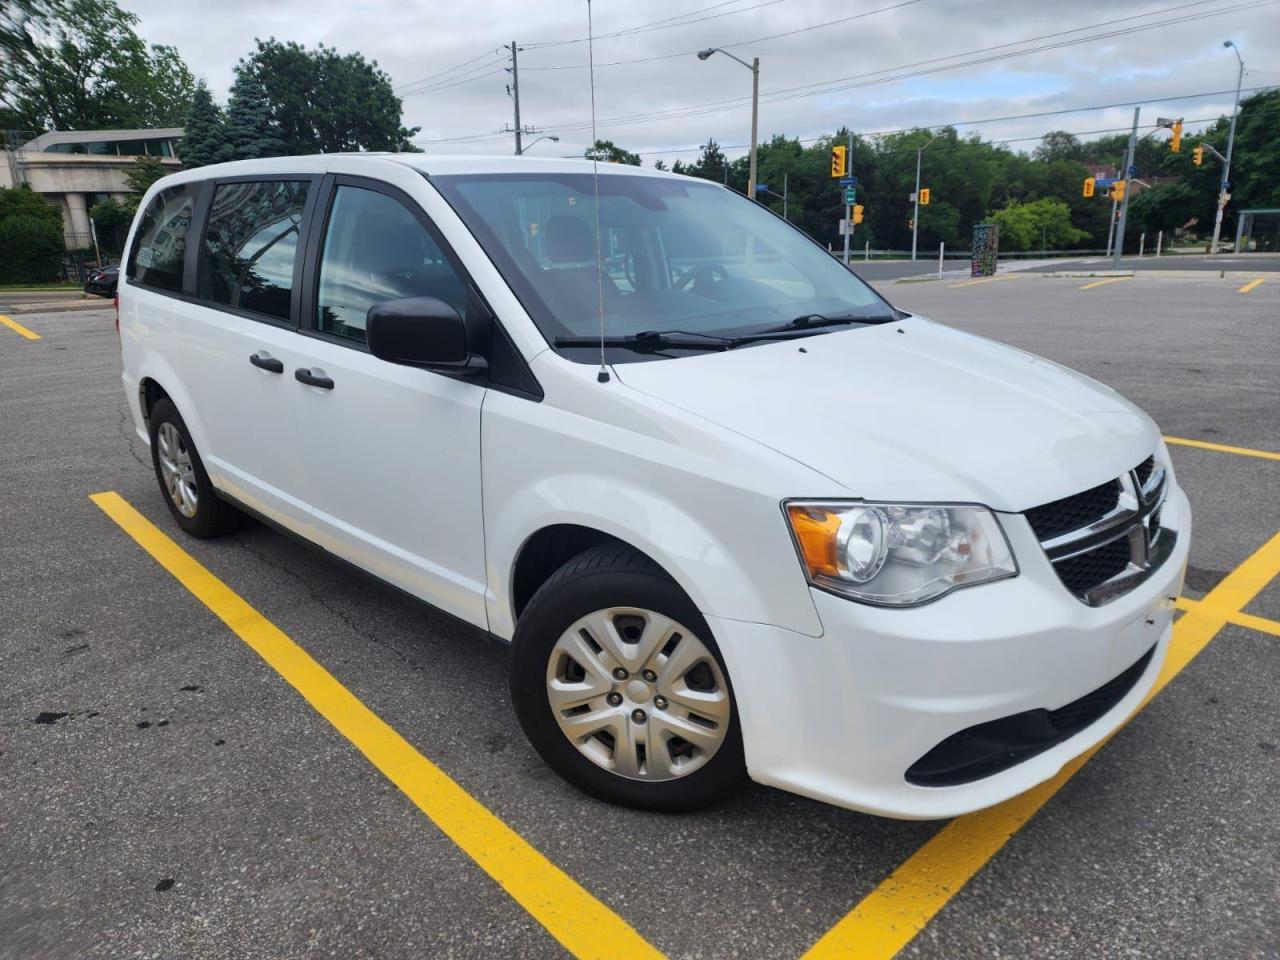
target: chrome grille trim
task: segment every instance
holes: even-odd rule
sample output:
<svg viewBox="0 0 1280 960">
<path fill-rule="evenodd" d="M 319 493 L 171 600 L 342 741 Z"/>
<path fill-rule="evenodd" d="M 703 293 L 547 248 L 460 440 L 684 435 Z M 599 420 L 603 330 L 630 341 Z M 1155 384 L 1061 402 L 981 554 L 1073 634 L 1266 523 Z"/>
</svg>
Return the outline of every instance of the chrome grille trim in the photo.
<svg viewBox="0 0 1280 960">
<path fill-rule="evenodd" d="M 1057 565 L 1125 539 L 1129 541 L 1129 561 L 1123 570 L 1104 581 L 1082 590 L 1073 589 L 1064 578 L 1064 585 L 1080 600 L 1090 606 L 1100 606 L 1132 590 L 1159 568 L 1172 552 L 1176 539 L 1176 532 L 1161 525 L 1160 514 L 1168 493 L 1167 470 L 1157 464 L 1142 483 L 1137 466 L 1120 477 L 1121 492 L 1115 508 L 1081 528 L 1038 541 L 1061 578 L 1064 574 Z"/>
</svg>

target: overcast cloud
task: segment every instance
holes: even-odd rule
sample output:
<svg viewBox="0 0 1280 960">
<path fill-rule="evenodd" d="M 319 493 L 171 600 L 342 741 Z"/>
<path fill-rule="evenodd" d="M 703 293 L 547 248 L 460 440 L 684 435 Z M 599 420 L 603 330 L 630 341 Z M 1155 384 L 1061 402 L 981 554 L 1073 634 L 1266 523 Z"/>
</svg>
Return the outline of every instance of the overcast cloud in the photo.
<svg viewBox="0 0 1280 960">
<path fill-rule="evenodd" d="M 1139 100 L 1161 101 L 1142 106 L 1143 126 L 1161 117 L 1211 118 L 1230 111 L 1231 93 L 1172 102 L 1175 96 L 1234 89 L 1238 61 L 1221 43 L 1232 38 L 1244 54 L 1246 88 L 1280 84 L 1280 0 L 1154 0 L 1130 6 L 1102 0 L 1076 0 L 1071 4 L 1001 0 L 660 0 L 644 3 L 594 0 L 598 135 L 645 154 L 645 161 L 696 157 L 696 145 L 713 136 L 737 156 L 750 136 L 750 72 L 723 55 L 701 62 L 692 53 L 706 46 L 730 46 L 737 56 L 761 58 L 760 134 L 815 137 L 843 125 L 866 132 Z M 586 42 L 537 45 L 586 37 L 586 0 L 438 2 L 302 0 L 191 2 L 180 0 L 123 0 L 141 19 L 141 33 L 149 40 L 173 45 L 224 102 L 236 60 L 251 50 L 254 35 L 337 47 L 377 60 L 404 96 L 406 124 L 423 128 L 416 138 L 429 153 L 509 153 L 512 139 L 495 133 L 513 121 L 505 57 L 493 51 L 514 40 L 525 46 L 520 56 L 521 120 L 562 138 L 533 148 L 540 155 L 579 155 L 591 139 Z M 1005 44 L 995 54 L 1219 11 L 1220 15 L 925 75 L 771 102 L 778 92 L 850 77 L 868 81 L 941 64 L 909 65 Z M 1128 127 L 1133 107 L 1116 108 L 963 127 L 991 139 L 1037 136 L 1054 127 L 1078 132 Z M 678 17 L 698 21 L 609 37 L 610 33 Z M 624 119 L 723 102 L 696 115 Z M 774 39 L 759 39 L 858 14 L 867 16 Z M 1081 30 L 1019 46 L 1018 41 L 1076 29 Z M 465 61 L 474 61 L 455 72 L 434 76 Z"/>
</svg>

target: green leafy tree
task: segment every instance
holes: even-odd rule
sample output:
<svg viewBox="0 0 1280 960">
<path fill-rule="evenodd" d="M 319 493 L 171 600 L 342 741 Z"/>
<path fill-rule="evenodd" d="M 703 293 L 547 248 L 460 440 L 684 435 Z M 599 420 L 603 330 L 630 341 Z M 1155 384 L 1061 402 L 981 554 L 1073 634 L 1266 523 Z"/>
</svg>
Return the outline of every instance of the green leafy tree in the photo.
<svg viewBox="0 0 1280 960">
<path fill-rule="evenodd" d="M 659 159 L 654 162 L 654 169 L 662 171 L 667 171 L 668 167 L 666 163 L 661 159 Z"/>
<path fill-rule="evenodd" d="M 61 210 L 24 185 L 14 188 L 0 188 L 0 283 L 19 283 L 54 279 L 60 273 L 60 262 L 64 252 Z"/>
<path fill-rule="evenodd" d="M 139 195 L 144 194 L 155 182 L 173 171 L 162 162 L 159 157 L 151 156 L 139 156 L 134 161 L 129 169 L 125 171 L 124 177 L 129 186 L 130 190 Z"/>
<path fill-rule="evenodd" d="M 134 31 L 139 20 L 110 0 L 27 0 L 0 5 L 0 105 L 12 127 L 30 130 L 177 126 L 193 91 L 193 78 L 174 48 L 147 44 Z"/>
<path fill-rule="evenodd" d="M 266 89 L 253 76 L 242 76 L 237 78 L 231 89 L 226 121 L 226 135 L 235 159 L 248 159 L 287 155 L 288 149 L 272 119 Z"/>
<path fill-rule="evenodd" d="M 597 139 L 593 147 L 587 148 L 584 152 L 585 158 L 606 162 L 619 163 L 638 166 L 642 163 L 640 157 L 637 153 L 629 152 L 610 141 Z"/>
<path fill-rule="evenodd" d="M 179 146 L 178 151 L 186 169 L 227 161 L 233 158 L 233 149 L 229 141 L 224 114 L 213 98 L 206 85 L 201 80 L 194 90 L 191 105 L 184 122 L 184 136 Z"/>
<path fill-rule="evenodd" d="M 727 174 L 728 162 L 726 157 L 718 143 L 712 137 L 700 149 L 700 154 L 696 162 L 683 168 L 680 172 L 699 178 L 723 182 Z"/>
<path fill-rule="evenodd" d="M 991 213 L 987 219 L 998 225 L 1000 249 L 1008 251 L 1023 251 L 1035 249 L 1060 249 L 1072 246 L 1088 235 L 1071 224 L 1069 207 L 1064 201 L 1047 198 L 1026 202 L 1011 202 L 1001 210 Z"/>
<path fill-rule="evenodd" d="M 415 150 L 410 138 L 421 128 L 405 128 L 402 124 L 402 103 L 393 91 L 389 76 L 359 54 L 340 55 L 335 49 L 322 46 L 309 50 L 294 42 L 283 43 L 272 38 L 256 41 L 256 49 L 236 66 L 237 83 L 255 81 L 264 89 L 270 114 L 288 154 L 369 150 Z"/>
</svg>

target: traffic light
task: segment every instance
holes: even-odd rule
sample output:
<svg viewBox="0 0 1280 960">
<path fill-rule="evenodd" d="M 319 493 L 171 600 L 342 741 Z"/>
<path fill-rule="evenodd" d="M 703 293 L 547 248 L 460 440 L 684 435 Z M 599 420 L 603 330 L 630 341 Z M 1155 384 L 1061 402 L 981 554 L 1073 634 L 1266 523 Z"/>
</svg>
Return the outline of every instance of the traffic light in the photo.
<svg viewBox="0 0 1280 960">
<path fill-rule="evenodd" d="M 920 205 L 928 205 L 930 202 L 930 188 L 922 188 L 919 192 L 919 201 Z"/>
<path fill-rule="evenodd" d="M 1175 153 L 1180 152 L 1181 148 L 1182 134 L 1183 124 L 1182 119 L 1174 122 L 1172 129 L 1172 137 L 1170 143 L 1170 150 Z"/>
<path fill-rule="evenodd" d="M 1094 196 L 1095 192 L 1095 185 L 1096 181 L 1094 177 L 1087 177 L 1083 183 L 1083 197 L 1090 198 Z"/>
<path fill-rule="evenodd" d="M 1124 199 L 1126 184 L 1126 180 L 1117 180 L 1112 186 L 1110 194 L 1110 198 L 1116 201 L 1120 201 Z"/>
<path fill-rule="evenodd" d="M 848 170 L 848 150 L 846 146 L 842 145 L 837 145 L 832 147 L 831 154 L 831 177 L 836 178 L 846 177 Z"/>
<path fill-rule="evenodd" d="M 858 204 L 853 206 L 853 224 L 857 225 L 863 222 L 864 209 L 863 205 Z"/>
<path fill-rule="evenodd" d="M 1197 145 L 1193 151 L 1193 164 L 1198 167 L 1202 165 L 1204 156 L 1205 149 L 1203 145 Z"/>
</svg>

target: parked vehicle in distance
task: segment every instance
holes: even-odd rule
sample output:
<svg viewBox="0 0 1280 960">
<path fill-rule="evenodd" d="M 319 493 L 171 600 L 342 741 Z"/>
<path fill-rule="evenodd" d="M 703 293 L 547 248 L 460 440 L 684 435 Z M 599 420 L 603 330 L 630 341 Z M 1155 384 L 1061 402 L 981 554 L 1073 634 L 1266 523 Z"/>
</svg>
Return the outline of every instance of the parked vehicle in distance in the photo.
<svg viewBox="0 0 1280 960">
<path fill-rule="evenodd" d="M 714 183 L 639 168 L 577 161 L 389 154 L 279 158 L 204 167 L 163 178 L 148 191 L 130 235 L 119 307 L 124 389 L 174 521 L 196 537 L 225 533 L 249 512 L 510 643 L 510 685 L 519 720 L 536 750 L 565 779 L 599 798 L 652 809 L 689 810 L 723 798 L 743 777 L 857 810 L 904 818 L 950 817 L 1026 791 L 1116 729 L 1153 686 L 1166 652 L 1189 549 L 1191 512 L 1155 423 L 1109 388 L 1043 359 L 899 311 L 807 237 L 760 206 Z"/>
<path fill-rule="evenodd" d="M 119 275 L 119 269 L 118 264 L 104 267 L 92 269 L 89 273 L 83 288 L 86 293 L 114 299 L 116 294 Z"/>
</svg>

